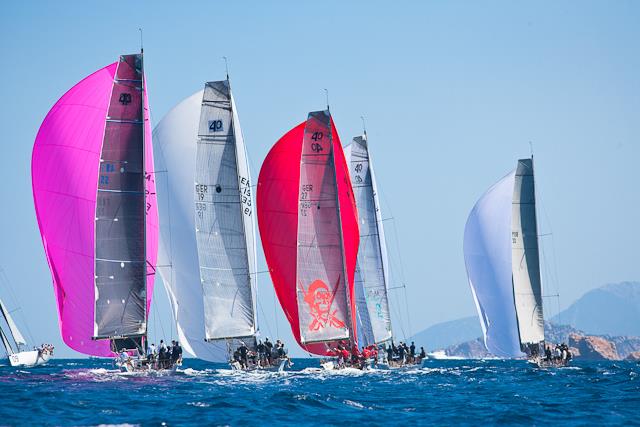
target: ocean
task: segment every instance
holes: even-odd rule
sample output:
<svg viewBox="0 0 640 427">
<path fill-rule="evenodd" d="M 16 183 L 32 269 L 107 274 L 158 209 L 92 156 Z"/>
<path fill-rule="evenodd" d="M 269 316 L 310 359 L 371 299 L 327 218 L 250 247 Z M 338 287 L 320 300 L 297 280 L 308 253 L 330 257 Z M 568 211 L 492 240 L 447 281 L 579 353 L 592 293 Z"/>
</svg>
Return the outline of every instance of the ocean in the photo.
<svg viewBox="0 0 640 427">
<path fill-rule="evenodd" d="M 336 425 L 348 427 L 384 425 L 478 425 L 507 424 L 557 426 L 638 424 L 640 420 L 640 364 L 636 362 L 576 362 L 569 368 L 539 369 L 523 361 L 430 361 L 428 367 L 389 371 L 377 370 L 366 372 L 352 370 L 325 372 L 318 371 L 318 361 L 313 359 L 296 359 L 292 370 L 284 373 L 270 372 L 243 373 L 230 371 L 227 367 L 187 358 L 182 368 L 174 375 L 129 377 L 117 374 L 109 360 L 53 360 L 46 366 L 30 369 L 15 369 L 8 366 L 0 366 L 0 382 L 4 391 L 0 406 L 0 425 L 123 425 Z"/>
</svg>

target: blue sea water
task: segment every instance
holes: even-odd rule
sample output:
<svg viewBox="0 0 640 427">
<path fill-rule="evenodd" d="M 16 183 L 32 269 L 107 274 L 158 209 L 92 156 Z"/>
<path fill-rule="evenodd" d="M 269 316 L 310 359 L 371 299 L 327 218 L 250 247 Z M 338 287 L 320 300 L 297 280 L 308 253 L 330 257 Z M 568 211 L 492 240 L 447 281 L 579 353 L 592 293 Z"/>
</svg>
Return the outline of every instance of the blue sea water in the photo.
<svg viewBox="0 0 640 427">
<path fill-rule="evenodd" d="M 0 407 L 0 425 L 25 424 L 68 425 L 130 424 L 137 425 L 323 425 L 327 424 L 351 427 L 355 425 L 460 425 L 513 424 L 554 426 L 635 424 L 640 420 L 640 364 L 631 362 L 576 362 L 570 368 L 540 369 L 522 361 L 430 361 L 428 367 L 399 370 L 362 372 L 354 370 L 319 372 L 317 359 L 298 359 L 290 372 L 233 372 L 223 366 L 188 358 L 179 372 L 171 376 L 124 376 L 115 372 L 109 360 L 54 360 L 44 367 L 29 369 L 16 369 L 6 366 L 0 367 L 0 384 L 3 391 Z"/>
</svg>

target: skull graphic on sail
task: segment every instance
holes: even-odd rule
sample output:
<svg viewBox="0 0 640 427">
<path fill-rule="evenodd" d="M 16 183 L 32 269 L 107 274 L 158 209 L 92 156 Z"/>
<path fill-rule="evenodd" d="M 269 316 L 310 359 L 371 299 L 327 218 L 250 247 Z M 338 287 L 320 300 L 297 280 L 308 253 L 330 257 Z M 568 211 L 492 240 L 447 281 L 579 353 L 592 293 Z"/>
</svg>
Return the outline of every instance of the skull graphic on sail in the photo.
<svg viewBox="0 0 640 427">
<path fill-rule="evenodd" d="M 304 295 L 304 301 L 308 305 L 310 313 L 313 318 L 312 322 L 308 326 L 309 331 L 317 331 L 326 327 L 345 328 L 345 323 L 336 316 L 338 309 L 332 309 L 332 305 L 339 287 L 340 279 L 336 283 L 333 293 L 323 281 L 318 279 L 311 283 L 306 291 L 300 282 L 300 287 Z"/>
</svg>

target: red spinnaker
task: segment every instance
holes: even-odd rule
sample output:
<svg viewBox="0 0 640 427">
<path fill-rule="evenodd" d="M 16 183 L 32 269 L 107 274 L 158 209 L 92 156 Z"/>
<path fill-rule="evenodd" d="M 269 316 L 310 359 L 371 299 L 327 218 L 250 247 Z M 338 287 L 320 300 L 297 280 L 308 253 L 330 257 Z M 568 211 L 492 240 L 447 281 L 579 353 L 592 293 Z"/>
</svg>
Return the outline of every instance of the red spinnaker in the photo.
<svg viewBox="0 0 640 427">
<path fill-rule="evenodd" d="M 291 326 L 294 335 L 299 345 L 307 351 L 319 355 L 326 355 L 328 349 L 335 347 L 338 342 L 323 342 L 303 343 L 301 339 L 297 283 L 297 274 L 299 197 L 301 169 L 301 159 L 306 121 L 287 132 L 270 150 L 260 170 L 257 192 L 257 206 L 259 229 L 267 263 L 277 296 Z M 345 266 L 347 281 L 350 318 L 345 320 L 354 344 L 357 345 L 356 312 L 354 289 L 354 276 L 359 240 L 357 211 L 345 158 L 335 125 L 331 118 L 331 131 L 335 162 L 335 181 L 337 189 Z M 322 224 L 316 224 L 316 228 L 320 235 Z"/>
</svg>

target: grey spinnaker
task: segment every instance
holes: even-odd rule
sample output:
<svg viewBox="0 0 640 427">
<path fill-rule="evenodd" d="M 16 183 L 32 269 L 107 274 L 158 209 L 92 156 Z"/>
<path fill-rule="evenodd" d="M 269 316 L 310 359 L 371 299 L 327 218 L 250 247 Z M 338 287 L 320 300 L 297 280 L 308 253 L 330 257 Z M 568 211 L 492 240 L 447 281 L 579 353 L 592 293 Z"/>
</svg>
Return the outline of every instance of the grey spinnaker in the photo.
<svg viewBox="0 0 640 427">
<path fill-rule="evenodd" d="M 365 134 L 354 138 L 352 143 L 345 149 L 354 196 L 358 210 L 360 240 L 354 280 L 358 321 L 359 343 L 364 346 L 382 343 L 392 338 L 392 329 L 388 298 L 388 261 L 386 244 L 374 171 Z"/>
<path fill-rule="evenodd" d="M 138 337 L 146 334 L 146 249 L 145 232 L 146 210 L 144 165 L 145 161 L 143 79 L 142 54 L 120 56 L 108 109 L 100 160 L 100 169 L 97 193 L 95 228 L 95 315 L 94 338 Z"/>
</svg>

